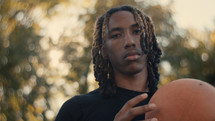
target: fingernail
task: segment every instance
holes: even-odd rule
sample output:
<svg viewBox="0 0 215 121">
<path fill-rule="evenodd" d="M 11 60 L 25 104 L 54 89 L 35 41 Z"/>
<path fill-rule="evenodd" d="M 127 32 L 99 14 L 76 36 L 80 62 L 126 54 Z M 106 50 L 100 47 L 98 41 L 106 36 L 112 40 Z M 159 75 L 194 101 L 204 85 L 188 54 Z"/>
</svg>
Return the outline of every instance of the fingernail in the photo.
<svg viewBox="0 0 215 121">
<path fill-rule="evenodd" d="M 150 121 L 157 121 L 157 118 L 152 118 L 152 120 Z"/>
<path fill-rule="evenodd" d="M 152 108 L 156 107 L 156 105 L 152 103 L 153 104 L 149 104 L 149 107 Z"/>
<path fill-rule="evenodd" d="M 143 98 L 146 98 L 148 95 L 145 93 L 141 95 Z"/>
</svg>

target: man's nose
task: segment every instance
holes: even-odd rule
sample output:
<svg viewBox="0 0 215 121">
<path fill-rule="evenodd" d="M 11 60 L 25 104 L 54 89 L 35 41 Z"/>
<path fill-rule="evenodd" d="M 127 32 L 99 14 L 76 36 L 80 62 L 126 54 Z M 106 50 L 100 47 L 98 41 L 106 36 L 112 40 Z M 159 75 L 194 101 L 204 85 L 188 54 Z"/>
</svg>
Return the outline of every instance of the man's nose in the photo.
<svg viewBox="0 0 215 121">
<path fill-rule="evenodd" d="M 135 41 L 131 34 L 128 32 L 125 34 L 125 38 L 124 41 L 125 39 L 124 44 L 125 49 L 135 47 L 136 46 Z"/>
</svg>

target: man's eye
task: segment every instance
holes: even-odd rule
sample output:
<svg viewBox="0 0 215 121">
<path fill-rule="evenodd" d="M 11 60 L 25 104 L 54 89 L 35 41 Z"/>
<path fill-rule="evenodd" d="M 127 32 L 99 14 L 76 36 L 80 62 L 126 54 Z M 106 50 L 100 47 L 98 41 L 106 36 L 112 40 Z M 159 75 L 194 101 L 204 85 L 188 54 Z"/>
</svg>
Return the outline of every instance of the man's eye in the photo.
<svg viewBox="0 0 215 121">
<path fill-rule="evenodd" d="M 111 39 L 115 39 L 120 37 L 122 35 L 118 34 L 115 34 L 111 36 Z"/>
<path fill-rule="evenodd" d="M 141 30 L 139 29 L 137 29 L 132 32 L 135 34 L 140 34 L 141 32 Z"/>
</svg>

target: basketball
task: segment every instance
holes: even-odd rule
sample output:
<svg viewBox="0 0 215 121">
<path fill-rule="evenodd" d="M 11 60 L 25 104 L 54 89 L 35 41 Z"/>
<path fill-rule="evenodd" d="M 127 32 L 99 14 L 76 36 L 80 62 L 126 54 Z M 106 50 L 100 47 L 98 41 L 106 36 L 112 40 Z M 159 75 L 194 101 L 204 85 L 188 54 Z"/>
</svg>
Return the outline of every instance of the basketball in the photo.
<svg viewBox="0 0 215 121">
<path fill-rule="evenodd" d="M 200 80 L 192 79 L 178 79 L 180 80 L 175 80 L 165 85 L 159 89 L 158 90 L 152 97 L 149 103 L 155 103 L 157 106 L 156 110 L 151 111 L 146 113 L 145 118 L 148 119 L 155 117 L 160 121 L 215 121 L 215 87 L 207 83 Z"/>
</svg>

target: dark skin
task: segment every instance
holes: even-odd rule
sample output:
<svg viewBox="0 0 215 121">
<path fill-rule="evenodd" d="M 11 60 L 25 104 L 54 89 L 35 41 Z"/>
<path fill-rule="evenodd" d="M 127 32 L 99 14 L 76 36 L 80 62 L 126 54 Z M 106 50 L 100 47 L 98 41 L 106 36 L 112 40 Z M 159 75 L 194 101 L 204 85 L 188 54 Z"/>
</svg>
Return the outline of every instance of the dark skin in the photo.
<svg viewBox="0 0 215 121">
<path fill-rule="evenodd" d="M 119 11 L 114 13 L 110 17 L 108 25 L 108 30 L 106 34 L 106 40 L 104 47 L 103 54 L 108 57 L 112 65 L 114 72 L 114 76 L 115 82 L 117 86 L 131 90 L 143 92 L 148 92 L 147 83 L 147 77 L 148 73 L 147 68 L 147 55 L 143 54 L 140 44 L 140 38 L 141 32 L 135 19 L 132 13 L 128 11 Z M 156 104 L 150 104 L 142 106 L 134 107 L 137 104 L 147 98 L 147 94 L 142 94 L 128 101 L 116 115 L 114 121 L 130 121 L 137 116 L 153 110 L 156 108 Z M 154 117 L 153 119 L 143 120 L 146 121 L 158 121 Z"/>
</svg>

